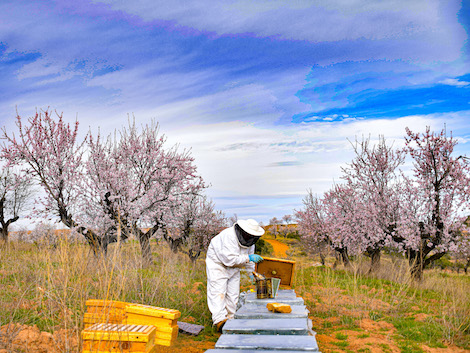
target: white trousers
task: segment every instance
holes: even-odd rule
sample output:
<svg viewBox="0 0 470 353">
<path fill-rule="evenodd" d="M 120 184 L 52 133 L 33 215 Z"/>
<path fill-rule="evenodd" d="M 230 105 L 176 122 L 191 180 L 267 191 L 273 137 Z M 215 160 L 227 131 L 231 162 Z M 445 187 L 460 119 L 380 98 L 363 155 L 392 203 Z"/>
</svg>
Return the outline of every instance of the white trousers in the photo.
<svg viewBox="0 0 470 353">
<path fill-rule="evenodd" d="M 207 300 L 209 309 L 212 314 L 212 321 L 215 324 L 225 319 L 231 319 L 234 315 L 239 297 L 240 287 L 240 268 L 228 268 L 220 264 L 215 263 L 209 259 L 206 259 L 207 287 Z"/>
</svg>

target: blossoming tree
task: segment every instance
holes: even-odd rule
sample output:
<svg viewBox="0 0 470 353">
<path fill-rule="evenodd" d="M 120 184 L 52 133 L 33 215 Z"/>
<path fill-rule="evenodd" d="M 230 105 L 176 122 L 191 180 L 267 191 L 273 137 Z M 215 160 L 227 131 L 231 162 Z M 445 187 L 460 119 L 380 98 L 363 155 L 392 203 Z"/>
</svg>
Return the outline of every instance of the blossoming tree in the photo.
<svg viewBox="0 0 470 353">
<path fill-rule="evenodd" d="M 83 159 L 84 147 L 84 140 L 79 142 L 77 138 L 78 130 L 78 120 L 73 127 L 64 122 L 62 115 L 57 113 L 57 122 L 50 111 L 46 110 L 37 113 L 24 124 L 23 119 L 18 115 L 16 119 L 17 135 L 9 133 L 3 128 L 3 137 L 6 141 L 2 149 L 2 156 L 8 160 L 11 165 L 19 164 L 27 175 L 35 179 L 45 192 L 37 201 L 44 207 L 32 209 L 34 215 L 48 217 L 58 217 L 68 228 L 74 228 L 83 235 L 96 252 L 101 248 L 102 240 L 92 229 L 80 224 L 76 217 L 79 212 L 79 201 L 81 197 L 80 187 L 84 178 Z"/>
<path fill-rule="evenodd" d="M 124 239 L 132 234 L 139 240 L 143 257 L 147 261 L 151 260 L 150 238 L 158 231 L 167 229 L 175 222 L 174 218 L 184 206 L 189 196 L 200 194 L 206 186 L 201 177 L 197 175 L 194 159 L 187 150 L 180 152 L 177 145 L 167 150 L 164 145 L 166 140 L 165 135 L 160 135 L 157 124 L 144 125 L 140 131 L 135 124 L 130 122 L 128 128 L 123 128 L 116 134 L 103 141 L 99 135 L 95 138 L 89 133 L 88 144 L 90 153 L 87 165 L 90 180 L 88 189 L 95 202 L 93 212 L 98 226 L 109 231 L 121 229 L 121 235 Z M 89 217 L 90 223 L 94 222 L 93 217 Z"/>
<path fill-rule="evenodd" d="M 357 223 L 358 219 L 353 217 L 358 206 L 356 199 L 355 191 L 347 185 L 335 185 L 332 189 L 327 192 L 320 198 L 313 194 L 311 190 L 303 200 L 304 208 L 295 213 L 300 232 L 310 246 L 321 246 L 326 242 L 330 247 L 336 251 L 345 266 L 349 266 L 350 262 L 349 258 L 349 254 L 355 254 L 360 253 L 362 249 L 362 245 L 357 242 L 358 237 L 348 237 L 354 230 L 361 231 L 361 224 Z"/>
<path fill-rule="evenodd" d="M 354 189 L 357 195 L 355 213 L 350 216 L 357 219 L 356 224 L 362 224 L 362 230 L 355 227 L 344 229 L 346 237 L 361 237 L 360 242 L 365 254 L 371 258 L 370 272 L 376 271 L 380 265 L 381 250 L 392 244 L 392 237 L 396 231 L 397 220 L 400 212 L 400 204 L 397 192 L 400 184 L 398 167 L 404 163 L 404 152 L 387 145 L 384 137 L 380 137 L 377 145 L 371 145 L 370 137 L 352 145 L 356 156 L 352 162 L 342 169 L 343 174 L 342 178 Z"/>
<path fill-rule="evenodd" d="M 460 230 L 463 226 L 466 218 L 463 212 L 468 212 L 470 201 L 470 167 L 467 159 L 460 156 L 456 158 L 453 154 L 457 141 L 452 136 L 448 137 L 444 129 L 438 133 L 432 132 L 428 126 L 423 134 L 413 133 L 410 129 L 406 128 L 406 150 L 412 158 L 414 166 L 414 177 L 406 178 L 401 196 L 403 205 L 402 212 L 394 239 L 400 249 L 406 253 L 411 267 L 412 277 L 418 280 L 422 278 L 423 270 L 436 260 L 440 258 L 448 252 L 457 250 L 457 245 L 460 238 Z"/>
<path fill-rule="evenodd" d="M 13 167 L 7 163 L 1 167 L 0 174 L 0 241 L 7 242 L 9 229 L 10 225 L 18 220 L 21 212 L 25 210 L 33 192 L 32 187 L 32 180 L 26 175 L 22 175 L 19 171 L 15 171 Z"/>
</svg>

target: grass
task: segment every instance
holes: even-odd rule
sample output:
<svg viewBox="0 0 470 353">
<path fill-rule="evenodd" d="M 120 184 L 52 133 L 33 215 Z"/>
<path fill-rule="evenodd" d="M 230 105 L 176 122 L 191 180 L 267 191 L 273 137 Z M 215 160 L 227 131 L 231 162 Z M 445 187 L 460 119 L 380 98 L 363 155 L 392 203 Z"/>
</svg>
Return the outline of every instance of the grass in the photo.
<svg viewBox="0 0 470 353">
<path fill-rule="evenodd" d="M 35 248 L 33 244 L 11 243 L 9 247 L 0 249 L 0 326 L 12 323 L 27 325 L 35 325 L 42 331 L 53 332 L 62 329 L 72 329 L 77 338 L 83 326 L 82 322 L 86 299 L 96 298 L 125 301 L 178 309 L 183 314 L 180 320 L 207 326 L 210 333 L 211 319 L 206 303 L 206 291 L 205 266 L 202 260 L 192 264 L 185 255 L 173 254 L 164 246 L 153 243 L 154 261 L 150 267 L 143 267 L 138 247 L 134 244 L 127 244 L 120 250 L 114 245 L 110 247 L 108 257 L 96 258 L 90 252 L 89 248 L 85 245 L 62 242 L 55 248 Z"/>
<path fill-rule="evenodd" d="M 54 332 L 61 329 L 70 330 L 79 341 L 86 300 L 91 298 L 112 299 L 178 309 L 183 314 L 179 320 L 206 326 L 206 330 L 192 341 L 215 341 L 219 338 L 211 328 L 211 317 L 206 304 L 206 279 L 204 262 L 202 258 L 193 263 L 184 254 L 173 254 L 165 243 L 151 242 L 155 261 L 149 266 L 143 266 L 138 245 L 133 241 L 120 247 L 111 244 L 107 258 L 95 258 L 86 245 L 68 243 L 65 239 L 55 247 L 13 242 L 7 247 L 0 248 L 0 326 L 12 323 L 37 326 L 42 331 Z M 373 276 L 367 275 L 367 262 L 357 259 L 349 269 L 312 265 L 312 259 L 306 256 L 296 255 L 296 272 L 295 285 L 296 293 L 302 296 L 310 312 L 321 352 L 370 352 L 372 347 L 380 347 L 381 352 L 424 352 L 423 346 L 452 350 L 452 346 L 470 350 L 470 276 L 447 273 L 444 277 L 441 270 L 426 271 L 424 281 L 416 284 L 409 279 L 406 262 L 383 256 L 382 270 Z M 292 253 L 299 254 L 294 239 L 288 239 Z M 242 276 L 242 289 L 249 286 L 248 279 Z M 3 335 L 0 331 L 0 350 Z"/>
<path fill-rule="evenodd" d="M 327 352 L 343 347 L 343 343 L 335 342 L 331 346 L 326 338 L 322 348 L 322 340 L 324 336 L 334 337 L 338 339 L 339 335 L 349 335 L 348 348 L 354 351 L 367 350 L 366 344 L 359 343 L 360 339 L 367 341 L 374 338 L 383 352 L 393 351 L 391 344 L 403 352 L 423 352 L 423 346 L 446 349 L 455 346 L 470 350 L 470 289 L 469 276 L 453 274 L 444 277 L 439 270 L 430 270 L 425 272 L 425 278 L 420 284 L 410 280 L 406 262 L 383 258 L 382 271 L 373 276 L 367 275 L 367 264 L 360 259 L 349 269 L 333 269 L 328 266 L 311 266 L 311 260 L 307 259 L 298 261 L 296 286 L 298 294 L 304 296 L 317 333 L 321 350 Z M 355 339 L 356 343 L 351 343 L 351 338 Z M 372 330 L 374 336 L 369 335 Z M 388 344 L 387 339 L 393 341 Z"/>
</svg>

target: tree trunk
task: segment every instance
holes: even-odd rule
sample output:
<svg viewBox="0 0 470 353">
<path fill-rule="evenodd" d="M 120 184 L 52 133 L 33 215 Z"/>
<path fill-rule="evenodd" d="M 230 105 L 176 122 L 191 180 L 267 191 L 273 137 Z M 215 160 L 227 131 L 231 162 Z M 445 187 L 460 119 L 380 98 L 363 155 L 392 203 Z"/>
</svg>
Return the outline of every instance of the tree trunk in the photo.
<svg viewBox="0 0 470 353">
<path fill-rule="evenodd" d="M 374 273 L 376 273 L 380 268 L 381 250 L 379 249 L 373 249 L 375 250 L 368 251 L 368 255 L 370 256 L 371 260 L 370 268 L 368 272 L 369 274 Z"/>
<path fill-rule="evenodd" d="M 201 251 L 200 250 L 198 251 L 191 249 L 189 249 L 188 254 L 189 257 L 192 263 L 195 263 L 197 259 L 200 255 Z"/>
<path fill-rule="evenodd" d="M 408 259 L 410 267 L 410 274 L 412 279 L 418 282 L 422 280 L 423 273 L 424 267 L 423 255 L 421 251 L 419 251 L 409 250 L 407 256 L 408 254 Z"/>
<path fill-rule="evenodd" d="M 142 257 L 145 264 L 147 265 L 151 263 L 153 259 L 152 258 L 152 253 L 150 243 L 150 235 L 149 237 L 146 233 L 142 233 L 140 234 L 139 235 L 139 242 L 140 244 Z"/>
<path fill-rule="evenodd" d="M 3 227 L 2 229 L 1 227 L 0 234 L 0 240 L 1 242 L 6 243 L 8 242 L 8 229 L 7 227 Z"/>
<path fill-rule="evenodd" d="M 172 239 L 170 236 L 169 241 L 170 248 L 174 254 L 178 253 L 178 251 L 183 242 L 183 238 Z"/>
<path fill-rule="evenodd" d="M 334 254 L 335 256 L 335 261 L 332 267 L 334 269 L 336 269 L 340 261 L 340 255 L 339 251 L 335 250 Z"/>
<path fill-rule="evenodd" d="M 321 262 L 322 265 L 325 266 L 325 256 L 321 250 L 320 249 L 319 254 Z"/>
<path fill-rule="evenodd" d="M 337 249 L 337 250 L 340 256 L 340 258 L 342 262 L 344 267 L 348 267 L 350 266 L 350 262 L 348 254 L 346 248 Z"/>
</svg>

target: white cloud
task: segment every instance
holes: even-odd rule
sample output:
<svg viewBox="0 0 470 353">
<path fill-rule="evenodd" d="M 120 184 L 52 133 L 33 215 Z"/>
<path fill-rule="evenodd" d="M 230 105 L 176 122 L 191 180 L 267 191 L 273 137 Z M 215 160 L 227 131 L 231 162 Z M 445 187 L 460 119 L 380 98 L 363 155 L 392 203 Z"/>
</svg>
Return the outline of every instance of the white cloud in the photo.
<svg viewBox="0 0 470 353">
<path fill-rule="evenodd" d="M 192 125 L 173 129 L 168 132 L 171 142 L 181 142 L 183 146 L 191 147 L 201 174 L 213 185 L 209 191 L 211 196 L 244 197 L 249 201 L 255 197 L 269 198 L 297 195 L 299 202 L 309 188 L 320 194 L 332 186 L 333 180 L 339 181 L 340 167 L 351 161 L 353 154 L 350 142 L 370 135 L 373 141 L 383 134 L 387 141 L 397 147 L 404 147 L 405 126 L 414 131 L 423 131 L 427 125 L 438 132 L 446 123 L 448 131 L 453 130 L 461 134 L 468 133 L 470 129 L 466 119 L 470 116 L 470 112 L 462 114 L 440 114 L 425 116 L 411 116 L 398 119 L 388 119 L 341 122 L 317 122 L 305 125 L 294 125 L 279 127 L 261 128 L 251 124 L 240 122 L 231 122 L 202 125 Z"/>
<path fill-rule="evenodd" d="M 441 81 L 439 82 L 446 85 L 456 86 L 459 87 L 466 86 L 470 85 L 470 82 L 465 81 L 461 81 L 457 79 L 452 78 L 448 78 Z"/>
<path fill-rule="evenodd" d="M 36 78 L 46 76 L 56 75 L 60 74 L 64 66 L 55 64 L 48 60 L 43 58 L 35 61 L 31 63 L 25 65 L 18 71 L 17 76 L 18 80 L 22 80 L 30 78 Z"/>
</svg>

